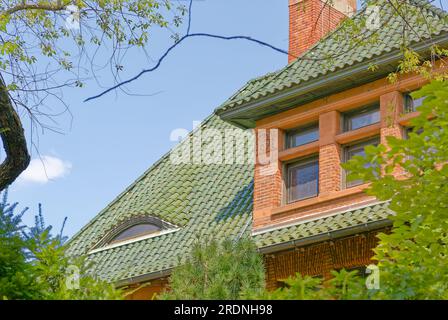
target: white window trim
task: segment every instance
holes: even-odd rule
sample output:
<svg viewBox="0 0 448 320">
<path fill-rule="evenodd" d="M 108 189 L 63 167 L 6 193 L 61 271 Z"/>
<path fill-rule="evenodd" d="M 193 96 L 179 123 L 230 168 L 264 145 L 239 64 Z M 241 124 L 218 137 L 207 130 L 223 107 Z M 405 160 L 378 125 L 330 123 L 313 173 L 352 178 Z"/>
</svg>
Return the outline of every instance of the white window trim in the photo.
<svg viewBox="0 0 448 320">
<path fill-rule="evenodd" d="M 115 248 L 133 243 L 160 236 L 175 232 L 181 229 L 177 228 L 175 229 L 161 230 L 161 231 L 141 236 L 126 240 L 112 244 L 92 250 L 88 252 L 88 255 Z"/>
</svg>

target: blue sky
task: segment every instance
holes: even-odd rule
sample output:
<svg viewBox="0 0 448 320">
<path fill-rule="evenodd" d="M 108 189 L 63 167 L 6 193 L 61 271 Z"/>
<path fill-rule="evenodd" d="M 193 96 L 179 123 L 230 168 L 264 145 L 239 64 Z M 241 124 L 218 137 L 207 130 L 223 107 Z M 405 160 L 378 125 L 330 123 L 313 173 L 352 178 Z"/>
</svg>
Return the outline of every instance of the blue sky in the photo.
<svg viewBox="0 0 448 320">
<path fill-rule="evenodd" d="M 46 177 L 31 175 L 13 184 L 10 190 L 10 201 L 18 201 L 21 207 L 27 206 L 31 208 L 24 220 L 31 224 L 38 203 L 42 203 L 46 222 L 59 228 L 64 218 L 68 217 L 65 234 L 71 236 L 92 218 L 149 167 L 174 145 L 169 139 L 171 131 L 177 128 L 191 129 L 194 121 L 202 120 L 250 79 L 278 69 L 287 64 L 287 57 L 270 49 L 244 41 L 228 41 L 198 38 L 187 40 L 174 50 L 158 70 L 142 77 L 127 87 L 132 93 L 152 96 L 130 96 L 119 92 L 110 94 L 85 104 L 84 99 L 102 91 L 94 82 L 89 82 L 86 88 L 65 90 L 64 97 L 73 115 L 73 121 L 66 117 L 58 120 L 62 135 L 49 132 L 39 136 L 38 150 L 52 169 L 48 176 L 54 175 L 54 179 L 45 182 Z M 267 1 L 263 0 L 195 0 L 193 10 L 192 32 L 205 32 L 223 35 L 245 35 L 259 39 L 286 50 L 288 45 L 288 0 Z M 142 53 L 132 52 L 124 62 L 125 70 L 124 77 L 133 75 L 141 70 L 153 66 Z M 160 33 L 148 44 L 150 58 L 156 60 L 172 42 L 164 33 Z M 112 83 L 105 72 L 101 76 L 104 83 Z M 40 162 L 35 160 L 34 164 L 37 168 Z M 33 159 L 38 156 L 33 151 Z"/>
</svg>

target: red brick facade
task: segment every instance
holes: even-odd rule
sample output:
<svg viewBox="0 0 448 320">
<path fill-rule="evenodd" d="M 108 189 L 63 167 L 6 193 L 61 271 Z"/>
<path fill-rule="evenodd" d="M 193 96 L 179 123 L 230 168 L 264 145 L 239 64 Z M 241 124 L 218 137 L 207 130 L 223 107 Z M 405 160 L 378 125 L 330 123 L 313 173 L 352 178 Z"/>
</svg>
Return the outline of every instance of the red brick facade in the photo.
<svg viewBox="0 0 448 320">
<path fill-rule="evenodd" d="M 273 290 L 281 286 L 283 280 L 298 273 L 304 275 L 317 276 L 321 276 L 325 279 L 331 276 L 330 271 L 344 268 L 349 270 L 355 268 L 364 267 L 372 263 L 373 249 L 377 246 L 378 240 L 376 236 L 379 231 L 372 231 L 367 233 L 359 234 L 331 241 L 327 241 L 313 244 L 303 247 L 299 247 L 291 250 L 265 255 L 266 281 L 266 286 L 268 290 Z"/>
<path fill-rule="evenodd" d="M 282 174 L 282 166 L 277 155 L 271 154 L 272 150 L 277 150 L 273 152 L 278 152 L 278 148 L 282 141 L 277 141 L 282 134 L 283 133 L 278 130 L 263 129 L 263 131 L 259 130 L 256 131 L 256 163 L 260 164 L 256 168 L 254 175 L 255 175 L 255 180 L 260 181 L 254 189 L 254 195 L 257 200 L 254 206 L 257 211 L 261 212 L 266 209 L 271 209 L 280 206 L 282 203 L 282 185 L 283 181 Z"/>
<path fill-rule="evenodd" d="M 348 11 L 348 8 L 356 9 L 356 0 L 334 0 L 331 5 L 329 2 L 317 0 L 289 0 L 289 7 L 290 30 L 289 39 L 289 53 L 288 62 L 293 61 L 332 30 L 336 28 L 349 12 L 344 13 L 339 10 Z"/>
<path fill-rule="evenodd" d="M 270 175 L 260 174 L 263 165 L 256 162 L 254 184 L 254 202 L 253 225 L 255 230 L 270 226 L 274 226 L 294 221 L 298 219 L 323 216 L 333 212 L 372 202 L 374 198 L 366 195 L 363 191 L 367 186 L 366 184 L 354 187 L 346 187 L 344 183 L 344 174 L 341 164 L 343 160 L 343 148 L 347 145 L 375 137 L 380 137 L 381 143 L 385 144 L 387 136 L 403 137 L 404 129 L 410 115 L 404 115 L 404 94 L 421 86 L 424 82 L 419 76 L 410 75 L 394 84 L 388 83 L 386 78 L 324 98 L 285 112 L 257 121 L 257 130 L 278 128 L 278 161 L 274 163 L 278 170 Z M 312 155 L 317 155 L 319 159 L 319 196 L 286 204 L 284 197 L 286 190 L 283 168 L 287 161 L 304 158 Z M 342 116 L 345 112 L 357 109 L 377 102 L 380 106 L 380 122 L 354 130 L 343 132 L 341 126 Z M 285 132 L 290 129 L 319 121 L 319 140 L 302 146 L 286 149 L 283 143 Z"/>
<path fill-rule="evenodd" d="M 341 146 L 336 142 L 335 137 L 340 131 L 340 114 L 336 111 L 329 111 L 331 112 L 324 113 L 319 116 L 319 136 L 320 134 L 319 145 L 319 193 L 322 195 L 333 193 L 341 189 L 341 168 L 339 162 L 341 155 Z"/>
</svg>

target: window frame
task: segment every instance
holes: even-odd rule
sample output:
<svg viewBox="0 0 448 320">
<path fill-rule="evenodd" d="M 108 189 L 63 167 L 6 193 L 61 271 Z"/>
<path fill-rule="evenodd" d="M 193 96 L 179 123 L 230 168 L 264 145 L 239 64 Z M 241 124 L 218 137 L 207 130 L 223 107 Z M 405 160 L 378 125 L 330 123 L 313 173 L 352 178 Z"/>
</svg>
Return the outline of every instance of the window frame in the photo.
<svg viewBox="0 0 448 320">
<path fill-rule="evenodd" d="M 145 236 L 159 233 L 164 230 L 163 227 L 154 223 L 148 222 L 143 222 L 139 223 L 136 223 L 127 227 L 120 231 L 115 233 L 113 237 L 109 240 L 108 245 L 110 245 L 114 244 L 131 240 L 137 238 Z M 149 231 L 145 232 L 140 232 L 140 233 L 129 236 L 120 239 L 116 239 L 119 237 L 129 230 L 137 226 L 140 226 L 143 225 L 153 226 L 155 230 L 150 232 Z"/>
<path fill-rule="evenodd" d="M 170 230 L 175 230 L 178 228 L 176 225 L 172 224 L 154 216 L 136 216 L 120 222 L 113 227 L 106 234 L 103 238 L 95 244 L 93 250 L 104 248 L 102 247 L 117 246 L 122 243 L 126 243 L 133 240 L 148 236 L 148 237 L 155 236 L 161 233 L 166 232 Z M 160 228 L 160 230 L 156 232 L 144 234 L 141 234 L 135 237 L 124 239 L 117 241 L 112 241 L 123 232 L 130 228 L 140 224 L 152 224 Z"/>
<path fill-rule="evenodd" d="M 319 164 L 319 154 L 313 154 L 315 155 L 308 156 L 304 158 L 295 159 L 284 163 L 284 191 L 285 189 L 284 196 L 284 204 L 290 204 L 294 203 L 308 199 L 315 198 L 319 196 L 319 181 L 320 183 L 319 176 L 320 171 Z M 316 162 L 317 166 L 317 177 L 316 192 L 314 195 L 301 197 L 300 198 L 292 199 L 290 191 L 290 168 L 299 167 L 303 167 Z"/>
<path fill-rule="evenodd" d="M 297 147 L 309 144 L 314 142 L 319 141 L 320 136 L 319 127 L 319 123 L 317 122 L 313 122 L 313 123 L 291 129 L 286 131 L 285 134 L 285 146 L 284 144 L 285 149 L 288 149 Z M 295 135 L 299 133 L 303 133 L 304 134 L 312 131 L 317 128 L 317 138 L 308 142 L 302 144 L 296 145 L 292 145 L 292 141 Z"/>
<path fill-rule="evenodd" d="M 381 137 L 377 135 L 377 136 L 367 138 L 367 139 L 360 140 L 347 144 L 342 147 L 342 163 L 346 163 L 352 158 L 349 158 L 349 152 L 353 150 L 352 148 L 356 149 L 360 148 L 364 148 L 370 145 L 379 145 L 381 142 Z M 343 189 L 347 189 L 361 185 L 365 183 L 364 181 L 360 180 L 353 180 L 349 182 L 347 180 L 347 171 L 343 168 L 343 177 L 342 181 L 343 185 Z"/>
<path fill-rule="evenodd" d="M 356 130 L 372 125 L 379 123 L 381 120 L 380 109 L 380 105 L 378 102 L 352 110 L 342 113 L 341 126 L 343 132 L 348 132 Z M 360 115 L 372 113 L 372 114 L 376 112 L 378 112 L 379 116 L 379 118 L 377 122 L 370 123 L 366 125 L 353 129 L 350 120 L 354 117 Z"/>
<path fill-rule="evenodd" d="M 404 106 L 404 113 L 406 114 L 415 112 L 418 110 L 416 110 L 421 104 L 418 106 L 414 106 L 414 100 L 411 95 L 412 91 L 411 92 L 407 92 L 402 95 L 404 95 L 403 100 Z M 416 99 L 417 100 L 422 100 L 422 103 L 425 98 L 426 97 L 424 97 Z M 412 104 L 411 106 L 409 105 Z"/>
</svg>

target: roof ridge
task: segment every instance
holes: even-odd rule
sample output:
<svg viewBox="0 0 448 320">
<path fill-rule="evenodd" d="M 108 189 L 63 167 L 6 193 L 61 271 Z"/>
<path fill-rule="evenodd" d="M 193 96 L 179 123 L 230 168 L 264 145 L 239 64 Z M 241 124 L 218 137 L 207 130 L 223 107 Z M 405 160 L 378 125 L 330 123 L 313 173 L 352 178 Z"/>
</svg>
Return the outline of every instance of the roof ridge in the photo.
<svg viewBox="0 0 448 320">
<path fill-rule="evenodd" d="M 436 14 L 440 17 L 448 17 L 448 12 L 444 10 L 433 5 L 430 1 L 431 0 L 407 0 L 417 5 L 420 4 L 424 5 L 426 10 L 427 9 Z"/>
<path fill-rule="evenodd" d="M 276 74 L 278 72 L 284 68 L 283 66 L 283 68 L 276 71 L 269 72 L 263 75 L 256 77 L 253 78 L 249 80 L 239 89 L 219 106 L 215 108 L 214 113 L 215 113 L 229 102 L 232 101 L 233 98 L 237 96 L 242 92 L 251 84 L 269 77 Z M 237 101 L 244 99 L 245 98 L 234 100 Z"/>
<path fill-rule="evenodd" d="M 270 80 L 256 86 L 257 79 L 263 79 L 263 77 L 255 78 L 248 81 L 246 85 L 219 107 L 215 110 L 218 115 L 229 108 L 231 109 L 239 105 L 244 104 L 244 101 L 249 101 L 258 99 L 261 96 L 266 96 L 274 92 L 279 91 L 298 83 L 291 80 L 287 83 L 281 84 L 274 84 L 274 87 L 267 89 L 270 85 L 287 72 L 292 72 L 287 70 L 299 66 L 304 57 L 309 56 L 320 46 L 327 41 L 331 40 L 340 30 L 346 26 L 344 22 L 357 19 L 366 13 L 367 6 L 365 3 L 360 10 L 352 16 L 345 19 L 333 30 L 323 37 L 306 51 L 301 54 L 297 59 L 278 70 L 267 74 L 266 77 L 270 77 Z M 427 0 L 408 0 L 406 1 L 412 5 L 418 6 L 429 14 L 435 15 L 442 22 L 448 17 L 448 13 L 432 4 Z M 390 10 L 390 1 L 386 0 L 377 0 L 370 3 L 370 5 L 376 4 L 382 7 L 389 6 L 389 12 Z M 247 90 L 247 94 L 241 95 L 237 94 Z M 300 82 L 307 81 L 302 79 Z M 341 67 L 342 69 L 345 65 Z"/>
<path fill-rule="evenodd" d="M 313 50 L 322 42 L 324 41 L 332 35 L 338 30 L 342 27 L 344 21 L 348 20 L 344 19 L 336 28 L 328 33 L 322 38 L 317 42 L 300 55 L 293 61 L 281 68 L 276 71 L 270 72 L 265 77 L 274 75 L 274 79 L 288 69 L 295 65 L 300 59 Z M 222 106 L 226 105 L 228 101 L 232 101 L 232 103 L 236 103 L 245 99 L 245 97 L 242 97 L 233 101 L 232 100 L 233 97 L 238 95 L 238 93 L 245 90 L 247 86 L 245 86 L 236 93 L 229 98 Z M 248 81 L 247 81 L 246 85 L 250 84 L 263 78 L 263 76 L 259 76 L 261 77 L 254 78 Z M 352 19 L 364 12 L 365 8 L 357 12 L 352 17 L 348 17 L 348 19 Z M 255 90 L 251 90 L 251 94 L 253 94 Z M 268 84 L 266 83 L 261 87 L 264 87 Z M 258 87 L 255 91 L 259 89 Z M 222 108 L 220 106 L 218 109 Z M 379 0 L 377 1 L 383 1 Z"/>
</svg>

